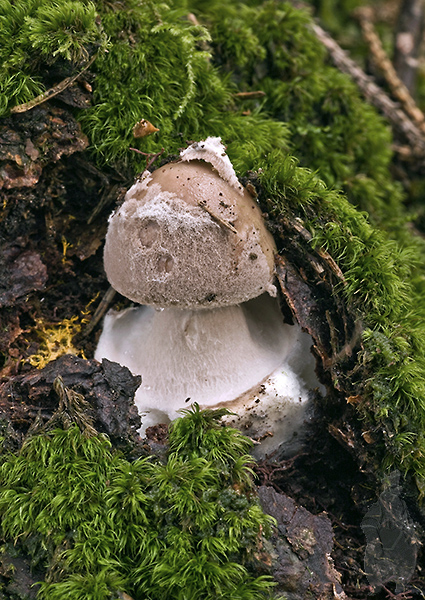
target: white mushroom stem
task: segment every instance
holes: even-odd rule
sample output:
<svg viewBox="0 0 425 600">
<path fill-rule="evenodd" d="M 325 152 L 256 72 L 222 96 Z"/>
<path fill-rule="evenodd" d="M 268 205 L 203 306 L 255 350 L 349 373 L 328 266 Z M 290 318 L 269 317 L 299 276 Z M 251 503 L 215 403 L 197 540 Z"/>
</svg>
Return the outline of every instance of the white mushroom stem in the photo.
<svg viewBox="0 0 425 600">
<path fill-rule="evenodd" d="M 266 294 L 243 304 L 207 310 L 196 310 L 168 308 L 157 310 L 148 306 L 134 307 L 118 313 L 112 311 L 107 316 L 96 353 L 98 361 L 104 357 L 127 366 L 132 372 L 142 376 L 142 383 L 136 394 L 135 401 L 142 418 L 142 434 L 150 425 L 169 422 L 178 416 L 178 411 L 194 402 L 203 407 L 225 406 L 236 412 L 243 428 L 247 429 L 261 400 L 261 414 L 257 411 L 260 422 L 253 430 L 273 429 L 272 422 L 277 420 L 279 431 L 274 441 L 275 446 L 290 440 L 294 433 L 294 419 L 288 413 L 295 414 L 295 430 L 303 424 L 309 395 L 300 373 L 295 373 L 292 367 L 295 355 L 307 354 L 301 358 L 298 371 L 308 363 L 310 367 L 307 371 L 314 372 L 313 359 L 307 347 L 300 348 L 300 329 L 284 324 L 277 301 Z M 267 444 L 262 448 L 269 451 L 273 445 Z"/>
<path fill-rule="evenodd" d="M 312 340 L 297 327 L 284 324 L 276 296 L 277 292 L 274 282 L 275 242 L 264 222 L 260 208 L 250 193 L 240 184 L 220 138 L 210 138 L 193 144 L 181 153 L 180 160 L 164 165 L 151 174 L 146 172 L 128 191 L 124 202 L 110 218 L 104 253 L 105 272 L 112 286 L 126 297 L 145 306 L 107 315 L 95 356 L 98 360 L 106 358 L 126 366 L 134 373 L 142 376 L 142 383 L 135 396 L 135 402 L 142 416 L 142 435 L 148 426 L 171 421 L 177 417 L 179 410 L 195 402 L 202 407 L 225 406 L 237 414 L 227 419 L 251 437 L 264 440 L 260 445 L 262 455 L 284 444 L 287 452 L 294 451 L 293 438 L 304 430 L 303 423 L 308 418 L 310 390 L 320 385 L 314 374 L 314 360 L 309 351 Z"/>
</svg>

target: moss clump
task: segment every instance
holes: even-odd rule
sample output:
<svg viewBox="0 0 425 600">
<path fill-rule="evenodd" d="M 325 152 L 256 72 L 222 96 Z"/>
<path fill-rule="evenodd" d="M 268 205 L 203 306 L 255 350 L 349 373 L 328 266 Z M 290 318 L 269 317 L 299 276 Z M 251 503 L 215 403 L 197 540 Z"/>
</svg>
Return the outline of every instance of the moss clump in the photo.
<svg viewBox="0 0 425 600">
<path fill-rule="evenodd" d="M 402 197 L 389 172 L 391 138 L 388 130 L 372 108 L 362 101 L 354 85 L 343 75 L 326 63 L 325 51 L 309 27 L 310 16 L 287 3 L 274 0 L 249 0 L 233 3 L 216 0 L 172 0 L 168 2 L 129 0 L 117 3 L 104 0 L 72 2 L 68 0 L 3 1 L 3 33 L 8 42 L 0 59 L 5 79 L 10 79 L 4 95 L 10 107 L 37 93 L 15 79 L 21 70 L 34 81 L 42 81 L 47 66 L 58 61 L 69 69 L 84 55 L 93 54 L 93 47 L 101 49 L 92 68 L 96 73 L 92 106 L 78 114 L 98 163 L 112 165 L 121 171 L 127 164 L 135 173 L 144 167 L 144 159 L 128 149 L 135 144 L 143 152 L 158 152 L 163 146 L 172 155 L 189 140 L 204 138 L 209 135 L 220 135 L 228 146 L 228 153 L 240 174 L 255 167 L 258 159 L 274 149 L 290 151 L 307 167 L 318 171 L 327 184 L 344 190 L 352 203 L 369 212 L 376 223 L 395 228 L 400 222 Z M 154 135 L 134 142 L 132 127 L 144 117 L 161 130 Z M 244 101 L 236 98 L 234 92 L 259 90 L 266 93 L 264 99 Z M 195 24 L 188 14 L 192 12 L 201 24 Z M 110 42 L 105 54 L 105 34 Z"/>
<path fill-rule="evenodd" d="M 391 139 L 389 131 L 373 109 L 363 102 L 353 84 L 325 61 L 325 51 L 310 29 L 308 15 L 287 4 L 272 0 L 231 3 L 215 0 L 209 2 L 176 0 L 168 4 L 127 0 L 125 8 L 117 13 L 100 0 L 97 4 L 103 26 L 111 41 L 110 53 L 99 58 L 94 67 L 98 74 L 94 91 L 94 106 L 80 116 L 97 156 L 107 162 L 125 161 L 137 169 L 144 168 L 139 156 L 129 154 L 128 147 L 133 144 L 132 127 L 142 117 L 158 126 L 161 132 L 138 143 L 143 151 L 157 151 L 164 146 L 171 155 L 188 140 L 219 134 L 227 142 L 229 155 L 240 174 L 255 167 L 259 158 L 275 149 L 291 150 L 305 166 L 318 171 L 327 184 L 344 189 L 352 202 L 370 213 L 375 221 L 388 227 L 398 227 L 402 199 L 400 188 L 392 179 L 389 173 Z M 236 100 L 232 93 L 259 89 L 266 93 L 265 99 L 257 102 Z M 205 27 L 194 25 L 186 17 L 191 10 Z"/>
<path fill-rule="evenodd" d="M 86 61 L 97 49 L 106 49 L 106 37 L 98 23 L 95 5 L 91 2 L 68 0 L 23 0 L 16 2 L 9 0 L 0 0 L 0 116 L 5 115 L 10 108 L 17 104 L 26 102 L 45 91 L 45 84 L 51 77 L 64 78 Z"/>
<path fill-rule="evenodd" d="M 258 504 L 251 479 L 249 450 L 251 442 L 235 430 L 223 427 L 218 423 L 223 411 L 200 411 L 196 405 L 173 424 L 170 434 L 168 455 L 165 464 L 149 457 L 130 462 L 112 450 L 108 441 L 101 436 L 87 437 L 76 426 L 29 438 L 18 455 L 4 456 L 0 472 L 0 508 L 2 535 L 6 540 L 17 541 L 38 562 L 42 561 L 48 570 L 39 592 L 40 599 L 103 600 L 124 592 L 136 599 L 227 599 L 253 600 L 267 597 L 272 585 L 269 577 L 249 574 L 264 536 L 270 531 L 272 519 L 264 514 Z"/>
<path fill-rule="evenodd" d="M 354 313 L 366 326 L 356 369 L 351 375 L 354 388 L 364 399 L 358 407 L 359 416 L 373 430 L 383 435 L 385 443 L 383 469 L 397 467 L 414 475 L 421 495 L 425 495 L 425 348 L 423 342 L 425 334 L 424 271 L 418 263 L 421 259 L 421 241 L 413 239 L 409 246 L 398 243 L 385 232 L 371 225 L 366 214 L 358 212 L 341 193 L 329 190 L 311 171 L 298 167 L 291 157 L 284 158 L 275 152 L 261 162 L 260 180 L 271 200 L 270 207 L 273 215 L 277 220 L 286 214 L 299 217 L 312 233 L 312 246 L 326 249 L 337 262 L 344 274 L 346 285 L 335 288 L 334 293 L 342 297 Z"/>
<path fill-rule="evenodd" d="M 145 160 L 128 149 L 132 145 L 145 152 L 158 152 L 163 146 L 168 154 L 174 154 L 190 140 L 205 138 L 209 135 L 220 135 L 228 145 L 228 152 L 240 173 L 254 165 L 256 157 L 275 148 L 287 149 L 287 126 L 279 120 L 273 120 L 259 110 L 250 115 L 244 114 L 244 107 L 236 103 L 232 94 L 238 90 L 226 72 L 222 72 L 213 64 L 209 30 L 201 25 L 194 25 L 188 18 L 191 8 L 185 0 L 163 3 L 148 1 L 127 0 L 121 11 L 113 10 L 108 3 L 100 0 L 97 4 L 104 29 L 112 43 L 109 52 L 98 58 L 92 68 L 98 73 L 93 93 L 94 105 L 80 114 L 80 120 L 91 142 L 92 151 L 100 164 L 109 164 L 121 169 L 129 166 L 133 173 L 145 169 Z M 159 128 L 159 132 L 151 136 L 135 141 L 132 134 L 133 126 L 143 117 Z"/>
<path fill-rule="evenodd" d="M 344 75 L 327 63 L 325 49 L 317 39 L 310 25 L 311 20 L 306 12 L 297 10 L 288 3 L 273 0 L 225 3 L 220 0 L 205 2 L 195 0 L 192 4 L 193 10 L 199 9 L 201 21 L 209 23 L 214 49 L 214 58 L 223 70 L 232 72 L 232 78 L 239 88 L 245 90 L 262 90 L 266 94 L 261 106 L 262 112 L 288 125 L 290 149 L 302 165 L 318 172 L 327 185 L 344 190 L 350 201 L 362 210 L 367 210 L 375 222 L 388 228 L 395 225 L 400 216 L 402 198 L 401 189 L 393 180 L 389 172 L 391 157 L 391 134 L 375 111 L 362 100 L 354 84 Z M 252 103 L 245 102 L 245 108 L 252 108 Z"/>
</svg>

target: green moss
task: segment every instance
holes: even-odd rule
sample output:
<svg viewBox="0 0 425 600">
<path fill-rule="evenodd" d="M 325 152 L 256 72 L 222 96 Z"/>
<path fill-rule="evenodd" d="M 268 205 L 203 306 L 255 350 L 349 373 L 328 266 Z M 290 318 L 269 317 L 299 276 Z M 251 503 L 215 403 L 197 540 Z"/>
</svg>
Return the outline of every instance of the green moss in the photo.
<svg viewBox="0 0 425 600">
<path fill-rule="evenodd" d="M 316 38 L 310 26 L 310 18 L 305 12 L 297 10 L 287 3 L 270 0 L 263 2 L 257 1 L 224 4 L 221 0 L 202 2 L 194 0 L 193 11 L 198 7 L 202 17 L 210 26 L 214 47 L 214 58 L 223 70 L 230 71 L 236 84 L 243 90 L 262 90 L 267 94 L 260 108 L 275 119 L 288 123 L 292 154 L 296 155 L 302 165 L 319 172 L 320 176 L 328 185 L 344 190 L 352 203 L 369 213 L 374 221 L 386 227 L 396 226 L 401 212 L 402 190 L 392 179 L 389 172 L 391 156 L 391 135 L 375 111 L 362 100 L 354 84 L 345 76 L 327 64 L 325 49 Z"/>
<path fill-rule="evenodd" d="M 223 427 L 218 422 L 224 411 L 201 411 L 195 406 L 174 423 L 170 433 L 170 449 L 165 463 L 149 458 L 129 462 L 112 450 L 108 441 L 101 436 L 87 437 L 75 427 L 29 438 L 18 455 L 4 456 L 0 471 L 0 508 L 2 535 L 7 540 L 16 541 L 39 562 L 43 560 L 47 568 L 46 580 L 41 586 L 39 597 L 48 599 L 101 600 L 116 596 L 117 592 L 125 592 L 136 599 L 222 599 L 252 600 L 267 597 L 272 585 L 268 576 L 256 577 L 250 572 L 264 535 L 269 534 L 272 519 L 264 514 L 258 504 L 251 479 L 249 450 L 252 443 L 235 430 Z"/>
<path fill-rule="evenodd" d="M 64 77 L 70 74 L 73 68 L 86 61 L 95 50 L 106 48 L 106 38 L 97 22 L 94 3 L 69 0 L 28 0 L 15 2 L 11 0 L 0 0 L 0 116 L 6 114 L 11 107 L 28 101 L 45 90 L 44 75 L 46 70 L 50 68 L 54 74 L 53 64 Z"/>
<path fill-rule="evenodd" d="M 204 138 L 208 135 L 221 135 L 229 147 L 229 152 L 241 174 L 255 165 L 255 159 L 274 149 L 290 150 L 304 166 L 317 171 L 327 184 L 344 190 L 352 203 L 369 212 L 375 222 L 388 227 L 399 227 L 402 193 L 389 174 L 391 138 L 388 130 L 372 108 L 362 101 L 354 85 L 345 76 L 326 64 L 325 51 L 309 27 L 310 19 L 306 13 L 276 0 L 227 3 L 222 0 L 171 0 L 167 2 L 127 0 L 118 4 L 101 0 L 94 5 L 87 1 L 54 0 L 10 1 L 3 0 L 0 7 L 6 44 L 0 57 L 8 107 L 30 98 L 40 88 L 46 65 L 59 60 L 74 63 L 93 52 L 93 44 L 101 47 L 93 68 L 96 73 L 92 107 L 80 113 L 80 119 L 91 142 L 91 148 L 99 164 L 107 163 L 121 170 L 128 165 L 135 173 L 143 168 L 145 160 L 128 149 L 133 145 L 146 152 L 157 152 L 163 146 L 168 154 L 176 153 L 188 140 Z M 131 128 L 144 117 L 161 130 L 156 135 L 134 141 Z M 237 91 L 253 91 L 260 89 L 266 93 L 264 100 L 242 101 L 231 95 Z M 195 25 L 188 17 L 191 10 L 203 25 Z M 108 53 L 104 52 L 106 35 L 109 40 Z"/>
<path fill-rule="evenodd" d="M 94 46 L 101 48 L 92 67 L 95 74 L 92 106 L 77 115 L 91 143 L 90 152 L 96 162 L 133 175 L 145 167 L 145 159 L 130 150 L 131 145 L 145 152 L 158 152 L 163 147 L 167 156 L 174 154 L 189 140 L 220 134 L 239 176 L 250 170 L 257 171 L 276 220 L 288 211 L 300 217 L 313 234 L 312 244 L 327 249 L 344 273 L 347 285 L 335 290 L 366 328 L 358 368 L 365 378 L 352 382 L 365 399 L 359 409 L 359 416 L 385 435 L 385 466 L 395 466 L 415 475 L 422 490 L 425 475 L 425 444 L 423 437 L 425 414 L 425 362 L 424 243 L 407 229 L 400 185 L 391 177 L 391 133 L 382 120 L 360 97 L 352 82 L 328 64 L 325 52 L 309 27 L 310 17 L 286 3 L 272 0 L 230 3 L 223 0 L 171 0 L 167 3 L 151 0 L 96 1 L 96 12 L 90 2 L 0 0 L 3 39 L 9 46 L 0 56 L 7 83 L 4 97 L 9 107 L 37 93 L 45 79 L 47 64 L 70 67 Z M 79 19 L 75 37 L 69 38 L 67 26 L 56 28 L 43 56 L 36 50 L 44 30 L 47 37 L 59 7 L 64 10 L 70 4 L 77 4 L 88 20 Z M 133 140 L 132 127 L 144 117 L 161 130 L 149 137 Z M 257 100 L 240 100 L 234 92 L 262 90 L 267 95 Z M 201 25 L 188 18 L 192 11 Z M 109 52 L 103 52 L 107 35 Z M 23 75 L 17 75 L 25 61 Z"/>
<path fill-rule="evenodd" d="M 187 18 L 189 9 L 184 2 L 173 2 L 171 6 L 159 3 L 126 1 L 127 10 L 116 13 L 99 1 L 98 6 L 102 10 L 102 24 L 112 42 L 109 52 L 97 60 L 94 66 L 97 76 L 94 92 L 94 107 L 80 114 L 81 123 L 91 140 L 92 150 L 100 164 L 108 163 L 120 169 L 130 167 L 136 173 L 144 168 L 145 160 L 128 149 L 131 145 L 145 152 L 156 152 L 164 146 L 168 154 L 174 154 L 190 140 L 204 138 L 210 135 L 220 135 L 229 145 L 229 152 L 240 174 L 255 165 L 255 158 L 275 148 L 287 148 L 287 126 L 282 122 L 271 120 L 266 113 L 258 111 L 248 116 L 243 114 L 245 108 L 236 105 L 232 95 L 237 89 L 226 73 L 222 73 L 213 65 L 208 48 L 210 34 L 206 28 L 192 24 Z M 155 135 L 135 141 L 131 129 L 143 117 L 160 129 Z"/>
<path fill-rule="evenodd" d="M 311 171 L 298 167 L 292 158 L 284 158 L 274 152 L 261 165 L 261 181 L 274 203 L 274 214 L 276 218 L 288 212 L 301 218 L 313 234 L 312 245 L 327 250 L 342 269 L 347 283 L 339 289 L 335 289 L 335 294 L 340 295 L 366 327 L 363 337 L 363 349 L 358 359 L 358 368 L 364 378 L 359 381 L 353 376 L 357 391 L 366 399 L 359 408 L 359 417 L 366 420 L 368 426 L 384 435 L 385 457 L 382 468 L 399 468 L 414 475 L 422 496 L 424 491 L 425 471 L 425 356 L 425 309 L 423 288 L 425 279 L 422 264 L 418 265 L 422 254 L 422 242 L 413 238 L 410 245 L 400 244 L 387 233 L 372 226 L 366 214 L 358 212 L 341 193 L 329 190 Z"/>
<path fill-rule="evenodd" d="M 367 4 L 364 0 L 309 0 L 309 2 L 314 8 L 314 14 L 319 17 L 321 22 L 325 24 L 326 28 L 332 32 L 337 33 L 342 33 L 341 29 L 345 28 L 345 35 L 347 38 L 347 28 L 349 36 L 351 32 L 350 30 L 355 27 L 356 22 L 353 13 L 357 7 Z"/>
</svg>

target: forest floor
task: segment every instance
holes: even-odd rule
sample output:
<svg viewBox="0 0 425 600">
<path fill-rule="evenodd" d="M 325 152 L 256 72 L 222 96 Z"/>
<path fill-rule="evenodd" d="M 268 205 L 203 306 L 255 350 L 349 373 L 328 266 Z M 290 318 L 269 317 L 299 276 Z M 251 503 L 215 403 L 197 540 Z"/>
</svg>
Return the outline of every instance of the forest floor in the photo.
<svg viewBox="0 0 425 600">
<path fill-rule="evenodd" d="M 66 110 L 45 104 L 28 113 L 4 119 L 0 127 L 0 168 L 2 175 L 0 222 L 0 405 L 3 431 L 12 426 L 14 444 L 17 449 L 37 418 L 48 421 L 57 407 L 57 400 L 45 390 L 37 395 L 29 384 L 25 387 L 22 382 L 35 381 L 41 369 L 64 353 L 82 357 L 82 361 L 75 362 L 75 372 L 72 380 L 72 364 L 68 363 L 68 378 L 76 387 L 93 373 L 93 355 L 101 324 L 91 328 L 90 321 L 109 287 L 102 266 L 102 247 L 108 216 L 131 181 L 130 174 L 98 169 L 84 151 L 87 141 L 72 116 Z M 377 501 L 376 482 L 372 474 L 361 470 L 355 448 L 352 454 L 339 443 L 326 424 L 317 422 L 315 435 L 299 455 L 282 461 L 264 460 L 255 467 L 258 483 L 285 494 L 314 515 L 326 514 L 331 521 L 334 535 L 333 559 L 347 597 L 355 600 L 424 598 L 425 574 L 419 563 L 405 590 L 396 592 L 394 583 L 389 582 L 375 594 L 364 571 L 366 539 L 361 526 L 366 510 Z M 120 425 L 128 431 L 115 431 L 117 437 L 129 435 L 131 418 Z M 117 294 L 113 306 L 123 307 L 129 302 Z"/>
</svg>

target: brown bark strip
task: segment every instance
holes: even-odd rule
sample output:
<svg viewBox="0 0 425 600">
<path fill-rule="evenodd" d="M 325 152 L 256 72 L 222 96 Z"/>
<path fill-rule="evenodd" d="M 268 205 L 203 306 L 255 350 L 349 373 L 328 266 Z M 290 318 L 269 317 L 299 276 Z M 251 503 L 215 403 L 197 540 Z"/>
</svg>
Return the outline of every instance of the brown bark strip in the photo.
<svg viewBox="0 0 425 600">
<path fill-rule="evenodd" d="M 394 97 L 400 101 L 406 112 L 421 130 L 425 134 L 425 116 L 416 104 L 408 89 L 398 75 L 392 63 L 384 49 L 380 39 L 375 30 L 372 20 L 372 14 L 369 7 L 364 7 L 356 11 L 362 30 L 363 36 L 369 47 L 373 60 L 375 64 L 384 76 Z"/>
<path fill-rule="evenodd" d="M 351 77 L 357 85 L 367 101 L 373 105 L 384 114 L 398 132 L 404 135 L 412 148 L 413 153 L 417 156 L 425 156 L 425 136 L 420 129 L 404 112 L 397 103 L 390 99 L 385 93 L 347 54 L 330 35 L 325 32 L 319 25 L 313 24 L 313 30 L 318 38 L 328 50 L 333 61 L 336 67 Z"/>
<path fill-rule="evenodd" d="M 320 248 L 315 248 L 317 254 L 326 262 L 328 266 L 331 270 L 340 280 L 344 285 L 347 285 L 347 281 L 341 270 L 333 259 L 328 252 Z M 313 238 L 312 234 L 295 219 L 291 219 L 287 218 L 288 224 L 296 230 L 306 241 L 311 242 L 312 238 Z"/>
<path fill-rule="evenodd" d="M 77 80 L 81 75 L 84 72 L 92 65 L 97 55 L 93 55 L 83 69 L 75 75 L 65 79 L 55 86 L 26 103 L 15 106 L 11 109 L 11 113 L 24 113 L 54 97 L 63 91 Z"/>
</svg>

